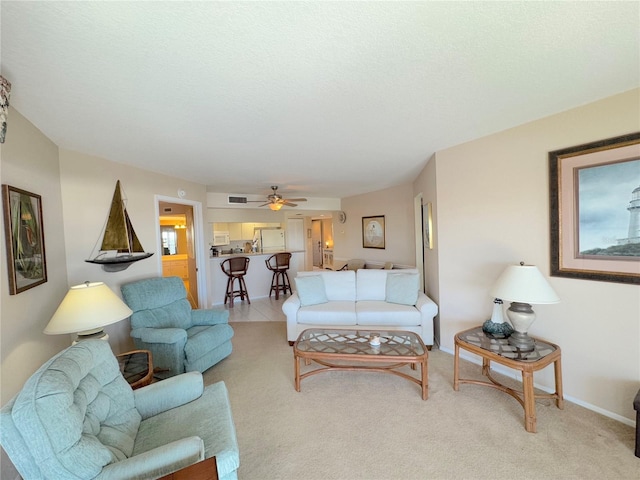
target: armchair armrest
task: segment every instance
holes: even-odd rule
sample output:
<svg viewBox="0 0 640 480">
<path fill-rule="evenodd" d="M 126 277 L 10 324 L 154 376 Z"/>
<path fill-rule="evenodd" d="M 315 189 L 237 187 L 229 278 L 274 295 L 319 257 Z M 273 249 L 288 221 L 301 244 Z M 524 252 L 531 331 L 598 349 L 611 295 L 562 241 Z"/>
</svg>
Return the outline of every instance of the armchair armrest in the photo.
<svg viewBox="0 0 640 480">
<path fill-rule="evenodd" d="M 211 325 L 223 324 L 228 323 L 229 313 L 227 310 L 219 309 L 196 309 L 191 311 L 191 315 L 192 325 L 204 326 Z"/>
<path fill-rule="evenodd" d="M 134 391 L 134 399 L 136 408 L 141 415 L 143 419 L 148 418 L 157 414 L 190 402 L 198 398 L 202 395 L 204 388 L 202 374 L 194 371 L 175 376 L 159 382 L 140 388 Z"/>
<path fill-rule="evenodd" d="M 187 337 L 186 330 L 178 328 L 150 328 L 146 327 L 144 328 L 138 328 L 131 331 L 131 337 L 139 339 L 144 342 L 149 344 L 158 343 L 172 344 L 179 343 L 185 344 Z"/>
<path fill-rule="evenodd" d="M 204 441 L 199 437 L 193 436 L 178 440 L 117 462 L 105 466 L 96 478 L 100 480 L 129 480 L 145 478 L 158 478 L 188 466 L 204 459 Z"/>
</svg>

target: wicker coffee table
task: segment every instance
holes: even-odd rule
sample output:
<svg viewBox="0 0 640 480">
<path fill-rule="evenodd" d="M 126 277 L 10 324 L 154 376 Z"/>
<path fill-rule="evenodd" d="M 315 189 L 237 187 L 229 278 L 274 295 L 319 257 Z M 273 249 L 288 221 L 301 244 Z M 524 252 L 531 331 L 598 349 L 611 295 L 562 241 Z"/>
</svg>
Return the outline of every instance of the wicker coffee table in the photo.
<svg viewBox="0 0 640 480">
<path fill-rule="evenodd" d="M 301 379 L 323 372 L 334 371 L 367 371 L 388 373 L 402 377 L 420 386 L 423 400 L 428 399 L 428 351 L 420 337 L 413 332 L 403 331 L 325 329 L 308 329 L 303 331 L 293 345 L 295 376 L 295 389 L 299 392 Z M 409 364 L 414 371 L 417 365 L 422 366 L 419 379 L 397 369 Z M 300 363 L 303 359 L 308 366 L 312 361 L 321 367 L 304 373 L 300 369 Z M 370 345 L 370 338 L 374 335 L 380 336 L 380 346 Z"/>
</svg>

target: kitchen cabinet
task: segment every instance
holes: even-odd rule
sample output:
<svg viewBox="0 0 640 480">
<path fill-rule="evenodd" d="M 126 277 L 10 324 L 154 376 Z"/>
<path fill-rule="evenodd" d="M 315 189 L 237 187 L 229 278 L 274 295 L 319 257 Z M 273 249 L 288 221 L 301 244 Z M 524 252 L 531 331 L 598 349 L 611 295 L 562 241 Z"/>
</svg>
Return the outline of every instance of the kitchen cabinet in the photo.
<svg viewBox="0 0 640 480">
<path fill-rule="evenodd" d="M 187 260 L 165 260 L 164 257 L 162 262 L 163 268 L 163 276 L 176 276 L 184 280 L 189 278 Z"/>
<path fill-rule="evenodd" d="M 254 232 L 256 223 L 242 223 L 241 232 L 242 230 L 242 240 L 246 240 L 249 241 L 253 240 Z"/>
<path fill-rule="evenodd" d="M 323 268 L 327 269 L 325 268 L 333 269 L 333 249 L 323 249 Z"/>
<path fill-rule="evenodd" d="M 213 231 L 218 232 L 222 231 L 229 232 L 229 237 L 230 241 L 249 241 L 253 240 L 254 232 L 256 228 L 281 228 L 281 223 L 247 222 L 215 222 L 213 225 Z"/>
<path fill-rule="evenodd" d="M 242 224 L 240 223 L 228 223 L 229 230 L 229 236 L 231 241 L 239 241 L 243 239 L 242 236 Z"/>
</svg>

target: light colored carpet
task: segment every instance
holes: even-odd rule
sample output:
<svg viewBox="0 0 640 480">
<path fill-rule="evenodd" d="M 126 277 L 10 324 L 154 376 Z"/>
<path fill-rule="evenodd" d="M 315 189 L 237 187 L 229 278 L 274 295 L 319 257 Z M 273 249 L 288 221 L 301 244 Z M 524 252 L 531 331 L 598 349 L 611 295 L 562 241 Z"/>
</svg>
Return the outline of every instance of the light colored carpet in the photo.
<svg viewBox="0 0 640 480">
<path fill-rule="evenodd" d="M 633 455 L 635 433 L 633 428 L 566 401 L 564 410 L 559 410 L 548 400 L 537 402 L 538 434 L 526 433 L 523 424 L 523 408 L 511 397 L 494 389 L 473 385 L 461 385 L 459 393 L 452 389 L 453 356 L 435 349 L 429 354 L 429 400 L 421 400 L 418 386 L 396 376 L 366 372 L 328 372 L 302 380 L 301 392 L 295 392 L 292 348 L 286 343 L 286 323 L 257 321 L 231 323 L 235 330 L 232 355 L 205 373 L 206 384 L 224 380 L 229 390 L 240 449 L 239 479 L 244 480 L 300 479 L 316 480 L 345 479 L 640 479 L 640 460 Z M 480 377 L 480 366 L 461 360 L 461 377 Z"/>
</svg>

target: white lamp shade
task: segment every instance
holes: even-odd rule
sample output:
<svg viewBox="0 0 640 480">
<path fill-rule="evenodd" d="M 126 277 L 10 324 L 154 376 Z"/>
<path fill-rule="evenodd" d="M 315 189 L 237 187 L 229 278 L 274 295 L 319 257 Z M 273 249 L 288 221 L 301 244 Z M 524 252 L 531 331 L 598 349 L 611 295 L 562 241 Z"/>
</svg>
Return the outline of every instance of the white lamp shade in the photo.
<svg viewBox="0 0 640 480">
<path fill-rule="evenodd" d="M 536 266 L 530 265 L 513 265 L 506 268 L 494 285 L 490 292 L 490 296 L 512 302 L 516 302 L 532 304 L 547 304 L 558 303 L 560 299 L 549 283 Z"/>
<path fill-rule="evenodd" d="M 77 333 L 99 328 L 122 320 L 130 316 L 133 312 L 108 286 L 101 282 L 88 283 L 72 286 L 43 332 L 50 335 Z"/>
</svg>

